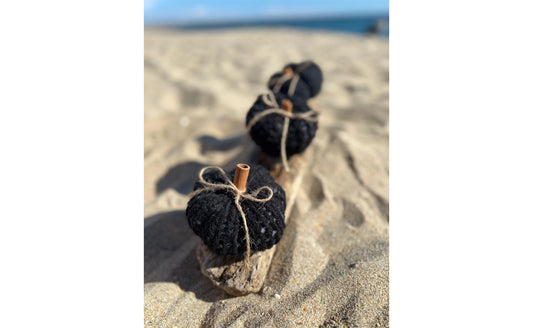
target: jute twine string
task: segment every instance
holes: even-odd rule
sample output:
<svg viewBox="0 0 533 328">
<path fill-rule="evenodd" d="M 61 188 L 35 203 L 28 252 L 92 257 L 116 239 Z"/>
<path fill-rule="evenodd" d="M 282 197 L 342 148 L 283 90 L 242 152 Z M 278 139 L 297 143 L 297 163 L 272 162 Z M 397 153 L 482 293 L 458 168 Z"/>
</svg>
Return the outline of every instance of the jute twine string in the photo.
<svg viewBox="0 0 533 328">
<path fill-rule="evenodd" d="M 252 118 L 247 126 L 247 133 L 249 134 L 252 128 L 259 120 L 268 115 L 273 114 L 277 114 L 284 117 L 284 123 L 282 133 L 280 149 L 283 166 L 286 171 L 291 171 L 287 161 L 286 146 L 286 141 L 288 133 L 289 124 L 291 119 L 299 119 L 312 122 L 318 122 L 318 118 L 316 117 L 319 113 L 313 110 L 303 113 L 293 113 L 280 108 L 272 91 L 262 95 L 262 99 L 264 103 L 272 108 L 263 111 Z"/>
<path fill-rule="evenodd" d="M 199 182 L 205 185 L 207 187 L 196 190 L 188 196 L 193 197 L 204 191 L 212 191 L 225 189 L 233 191 L 234 197 L 234 202 L 242 218 L 245 231 L 246 245 L 246 251 L 245 264 L 247 269 L 250 270 L 250 256 L 251 250 L 250 243 L 250 239 L 246 216 L 240 204 L 241 198 L 247 199 L 256 202 L 264 203 L 270 200 L 273 196 L 273 191 L 270 187 L 266 186 L 261 187 L 251 193 L 246 193 L 246 189 L 242 190 L 238 189 L 236 185 L 231 181 L 220 167 L 216 166 L 207 166 L 200 171 L 199 176 Z M 211 183 L 205 180 L 203 176 L 205 170 L 215 169 L 222 173 L 226 183 Z M 257 195 L 263 190 L 269 190 L 269 196 L 265 198 L 257 198 Z"/>
<path fill-rule="evenodd" d="M 282 86 L 286 81 L 291 80 L 288 91 L 288 95 L 293 96 L 295 91 L 296 86 L 300 78 L 300 73 L 313 64 L 311 61 L 305 61 L 298 66 L 294 72 L 292 76 L 288 74 L 284 74 L 276 80 L 271 81 L 270 85 L 274 84 L 273 88 L 272 88 L 274 92 L 279 92 Z"/>
</svg>

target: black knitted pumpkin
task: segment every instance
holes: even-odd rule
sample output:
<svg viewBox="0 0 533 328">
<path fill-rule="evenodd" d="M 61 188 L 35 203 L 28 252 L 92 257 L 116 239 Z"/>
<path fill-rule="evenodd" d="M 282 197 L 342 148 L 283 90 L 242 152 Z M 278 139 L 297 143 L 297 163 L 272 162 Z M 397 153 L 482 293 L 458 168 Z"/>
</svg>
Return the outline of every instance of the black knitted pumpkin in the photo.
<svg viewBox="0 0 533 328">
<path fill-rule="evenodd" d="M 259 120 L 250 130 L 250 134 L 255 143 L 267 154 L 273 157 L 280 157 L 281 149 L 281 142 L 284 120 L 284 116 L 274 113 L 266 116 Z M 318 123 L 299 119 L 290 119 L 286 145 L 287 158 L 294 154 L 303 152 L 309 145 L 315 136 L 318 127 Z M 303 113 L 311 110 L 302 98 L 287 96 L 281 93 L 274 93 L 277 103 L 281 104 L 284 99 L 289 99 L 293 105 L 292 113 Z M 272 107 L 265 103 L 262 96 L 259 96 L 254 104 L 247 113 L 246 126 L 254 116 Z"/>
<path fill-rule="evenodd" d="M 274 89 L 279 79 L 285 75 L 289 76 L 294 73 L 287 73 L 287 71 L 299 74 L 299 78 L 294 91 L 294 96 L 299 97 L 305 100 L 315 96 L 320 92 L 323 80 L 323 75 L 321 70 L 318 65 L 311 61 L 298 64 L 291 63 L 285 66 L 284 72 L 278 72 L 272 76 L 267 84 L 268 88 L 276 92 Z M 289 96 L 289 90 L 291 83 L 291 79 L 287 79 L 281 86 L 282 87 L 278 91 Z"/>
<path fill-rule="evenodd" d="M 235 204 L 235 196 L 231 190 L 227 189 L 201 192 L 190 199 L 187 206 L 186 213 L 190 227 L 203 241 L 210 250 L 220 255 L 237 255 L 246 253 L 246 243 L 245 232 L 242 218 Z M 246 187 L 248 194 L 266 185 L 273 190 L 273 196 L 268 202 L 256 202 L 241 197 L 240 202 L 246 217 L 250 240 L 251 251 L 262 251 L 270 248 L 281 240 L 285 226 L 285 218 L 286 198 L 284 190 L 274 180 L 267 169 L 261 166 L 251 165 Z M 227 184 L 220 171 L 206 171 L 203 176 L 208 183 Z M 265 198 L 270 194 L 266 189 L 257 194 L 257 198 Z M 201 189 L 205 187 L 201 182 L 197 181 L 193 190 Z M 235 170 L 225 174 L 233 181 Z"/>
</svg>

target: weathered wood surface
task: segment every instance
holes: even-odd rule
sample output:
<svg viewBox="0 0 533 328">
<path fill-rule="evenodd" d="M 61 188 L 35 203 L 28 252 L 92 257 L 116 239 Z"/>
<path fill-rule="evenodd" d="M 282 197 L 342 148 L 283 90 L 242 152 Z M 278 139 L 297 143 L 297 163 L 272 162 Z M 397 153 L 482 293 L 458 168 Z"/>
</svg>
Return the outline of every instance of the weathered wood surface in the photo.
<svg viewBox="0 0 533 328">
<path fill-rule="evenodd" d="M 197 250 L 197 256 L 203 274 L 207 277 L 216 285 L 232 295 L 239 296 L 259 292 L 262 287 L 268 272 L 276 248 L 276 244 L 270 249 L 260 252 L 253 253 L 250 257 L 250 271 L 245 268 L 244 256 L 221 256 L 216 254 L 211 251 L 202 243 Z M 290 172 L 284 171 L 281 166 L 281 163 L 272 160 L 262 154 L 259 154 L 258 163 L 263 165 L 269 168 L 272 175 L 276 181 L 284 190 L 286 194 L 287 204 L 285 214 L 285 224 L 287 224 L 296 199 L 297 194 L 307 167 L 305 152 L 292 156 L 288 162 L 290 167 Z"/>
</svg>

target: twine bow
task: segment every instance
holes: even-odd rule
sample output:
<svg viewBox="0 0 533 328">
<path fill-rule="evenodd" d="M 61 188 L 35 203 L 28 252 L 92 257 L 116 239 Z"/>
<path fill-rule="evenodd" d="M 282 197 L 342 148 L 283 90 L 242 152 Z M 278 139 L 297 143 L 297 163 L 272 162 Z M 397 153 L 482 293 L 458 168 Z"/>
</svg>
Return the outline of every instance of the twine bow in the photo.
<svg viewBox="0 0 533 328">
<path fill-rule="evenodd" d="M 262 95 L 262 99 L 264 103 L 272 108 L 263 111 L 252 118 L 247 126 L 247 133 L 249 134 L 251 129 L 259 120 L 268 115 L 272 114 L 276 114 L 280 115 L 284 117 L 284 123 L 282 132 L 281 143 L 280 147 L 283 166 L 286 171 L 290 171 L 287 160 L 286 147 L 286 142 L 290 120 L 291 119 L 299 119 L 308 121 L 313 122 L 318 122 L 316 115 L 319 114 L 315 111 L 310 111 L 303 113 L 293 113 L 280 108 L 276 100 L 275 96 L 273 92 L 269 90 L 269 92 Z"/>
<path fill-rule="evenodd" d="M 235 184 L 231 181 L 220 167 L 216 166 L 209 166 L 202 169 L 199 174 L 199 182 L 205 185 L 207 187 L 196 190 L 189 195 L 191 198 L 204 191 L 210 191 L 226 189 L 232 191 L 235 197 L 234 202 L 242 218 L 245 231 L 246 245 L 246 251 L 245 264 L 247 269 L 250 270 L 250 254 L 251 250 L 250 243 L 250 239 L 246 216 L 240 204 L 240 199 L 242 198 L 257 202 L 263 203 L 269 201 L 273 196 L 273 191 L 270 187 L 266 186 L 261 187 L 251 193 L 246 193 L 246 189 L 242 190 L 238 189 Z M 203 176 L 204 172 L 210 169 L 215 169 L 222 173 L 226 183 L 211 183 L 205 180 Z M 269 190 L 269 196 L 265 198 L 257 198 L 258 194 L 263 190 Z"/>
</svg>

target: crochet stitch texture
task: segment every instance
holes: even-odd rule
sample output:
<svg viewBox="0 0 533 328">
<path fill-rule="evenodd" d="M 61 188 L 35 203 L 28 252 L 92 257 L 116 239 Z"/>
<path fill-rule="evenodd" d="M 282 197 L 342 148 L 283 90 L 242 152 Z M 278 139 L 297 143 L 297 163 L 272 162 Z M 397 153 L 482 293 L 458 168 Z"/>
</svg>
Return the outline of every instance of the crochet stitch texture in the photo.
<svg viewBox="0 0 533 328">
<path fill-rule="evenodd" d="M 189 225 L 194 232 L 199 236 L 210 250 L 219 255 L 237 255 L 246 253 L 245 231 L 242 219 L 235 205 L 233 192 L 227 189 L 201 192 L 190 199 L 187 206 L 186 213 Z M 267 169 L 258 165 L 251 165 L 246 191 L 251 192 L 263 186 L 269 186 L 273 191 L 273 198 L 264 203 L 254 202 L 243 198 L 240 203 L 246 216 L 246 220 L 249 231 L 251 251 L 262 251 L 270 248 L 281 240 L 285 226 L 285 218 L 286 198 L 284 190 L 274 180 Z M 205 180 L 212 183 L 226 183 L 220 172 L 216 171 L 207 171 L 204 175 Z M 265 190 L 258 194 L 258 198 L 265 198 L 269 193 Z M 196 182 L 194 190 L 201 189 L 205 187 L 202 183 Z M 226 174 L 233 181 L 235 169 Z"/>
<path fill-rule="evenodd" d="M 284 117 L 274 113 L 264 117 L 253 126 L 250 131 L 250 136 L 259 147 L 267 154 L 273 157 L 280 157 L 281 148 L 281 141 L 284 121 Z M 303 152 L 309 146 L 316 134 L 318 127 L 318 123 L 299 119 L 290 120 L 286 144 L 286 152 L 288 157 L 294 154 Z M 303 113 L 311 110 L 302 98 L 287 96 L 281 93 L 274 93 L 277 103 L 280 105 L 283 99 L 289 99 L 293 104 L 292 113 Z M 262 96 L 259 96 L 248 112 L 246 118 L 246 126 L 253 117 L 263 111 L 272 108 L 263 101 Z"/>
</svg>

